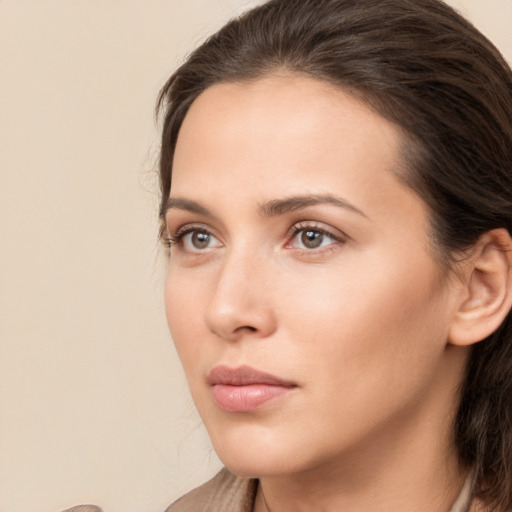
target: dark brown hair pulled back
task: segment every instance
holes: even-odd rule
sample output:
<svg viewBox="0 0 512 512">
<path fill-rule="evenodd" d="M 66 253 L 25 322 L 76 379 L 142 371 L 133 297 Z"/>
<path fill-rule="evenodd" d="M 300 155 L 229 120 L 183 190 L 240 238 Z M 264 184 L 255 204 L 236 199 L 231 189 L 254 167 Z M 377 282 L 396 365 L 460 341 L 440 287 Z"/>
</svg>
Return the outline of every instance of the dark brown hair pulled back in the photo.
<svg viewBox="0 0 512 512">
<path fill-rule="evenodd" d="M 201 92 L 215 83 L 250 80 L 281 70 L 303 73 L 339 86 L 352 93 L 399 127 L 404 134 L 404 170 L 402 178 L 424 199 L 431 211 L 433 243 L 442 263 L 447 267 L 484 232 L 502 226 L 512 233 L 512 72 L 496 48 L 467 21 L 440 0 L 271 0 L 230 22 L 198 48 L 172 76 L 161 91 L 158 107 L 164 114 L 160 168 L 162 200 L 160 213 L 163 218 L 171 185 L 173 156 L 180 128 L 189 107 Z M 512 510 L 512 323 L 510 313 L 498 331 L 473 347 L 457 415 L 454 436 L 461 465 L 474 468 L 476 479 L 476 495 L 485 501 L 491 509 Z"/>
</svg>

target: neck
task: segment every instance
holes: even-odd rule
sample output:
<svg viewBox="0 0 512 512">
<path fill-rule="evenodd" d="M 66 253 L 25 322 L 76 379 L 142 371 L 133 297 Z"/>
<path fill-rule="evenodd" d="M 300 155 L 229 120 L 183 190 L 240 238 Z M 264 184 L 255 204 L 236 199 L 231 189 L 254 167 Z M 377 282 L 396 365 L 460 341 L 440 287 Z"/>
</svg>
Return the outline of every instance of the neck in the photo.
<svg viewBox="0 0 512 512">
<path fill-rule="evenodd" d="M 407 470 L 408 464 L 391 460 L 386 464 L 382 464 L 379 469 L 375 466 L 367 471 L 352 464 L 347 465 L 352 469 L 345 470 L 339 467 L 320 468 L 292 477 L 274 477 L 261 479 L 257 495 L 255 512 L 337 512 L 341 510 L 345 512 L 388 512 L 392 510 L 396 512 L 449 512 L 464 484 L 467 474 L 458 468 L 456 460 L 451 461 L 447 460 L 417 468 L 415 474 Z"/>
</svg>

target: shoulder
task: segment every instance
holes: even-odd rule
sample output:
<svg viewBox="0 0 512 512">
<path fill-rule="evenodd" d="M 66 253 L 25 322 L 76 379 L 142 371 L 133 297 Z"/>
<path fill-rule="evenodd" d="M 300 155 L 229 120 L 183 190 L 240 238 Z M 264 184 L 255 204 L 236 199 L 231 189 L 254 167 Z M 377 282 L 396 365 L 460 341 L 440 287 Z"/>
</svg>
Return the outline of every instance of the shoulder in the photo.
<svg viewBox="0 0 512 512">
<path fill-rule="evenodd" d="M 199 487 L 194 489 L 176 501 L 167 508 L 166 512 L 241 512 L 252 512 L 257 486 L 257 480 L 238 477 L 225 468 L 212 479 Z"/>
</svg>

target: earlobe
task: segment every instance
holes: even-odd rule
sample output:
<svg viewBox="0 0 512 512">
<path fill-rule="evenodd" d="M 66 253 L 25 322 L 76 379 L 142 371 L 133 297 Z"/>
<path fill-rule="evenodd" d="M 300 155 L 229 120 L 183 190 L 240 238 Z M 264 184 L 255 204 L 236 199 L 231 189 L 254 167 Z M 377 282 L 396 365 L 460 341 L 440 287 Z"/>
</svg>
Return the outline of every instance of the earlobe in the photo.
<svg viewBox="0 0 512 512">
<path fill-rule="evenodd" d="M 457 308 L 449 333 L 448 341 L 453 345 L 466 346 L 476 343 L 484 339 L 494 332 L 502 323 L 512 307 L 512 240 L 507 230 L 501 228 L 484 233 L 475 245 L 472 255 L 464 263 L 463 276 L 464 293 Z"/>
</svg>

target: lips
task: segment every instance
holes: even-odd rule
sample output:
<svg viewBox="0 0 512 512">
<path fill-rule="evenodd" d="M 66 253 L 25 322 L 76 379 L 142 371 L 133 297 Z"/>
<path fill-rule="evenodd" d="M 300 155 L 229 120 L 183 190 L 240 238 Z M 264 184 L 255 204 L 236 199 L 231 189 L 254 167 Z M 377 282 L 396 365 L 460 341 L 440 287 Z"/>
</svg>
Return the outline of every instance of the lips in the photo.
<svg viewBox="0 0 512 512">
<path fill-rule="evenodd" d="M 297 387 L 295 383 L 281 379 L 270 374 L 256 370 L 247 366 L 242 366 L 234 369 L 224 366 L 217 366 L 208 375 L 207 382 L 211 387 L 214 400 L 216 404 L 220 409 L 230 412 L 249 412 L 259 408 L 267 403 L 285 395 Z"/>
</svg>

